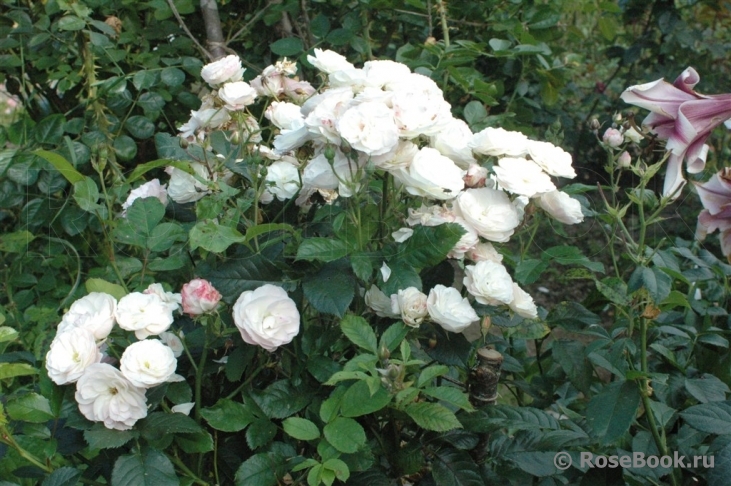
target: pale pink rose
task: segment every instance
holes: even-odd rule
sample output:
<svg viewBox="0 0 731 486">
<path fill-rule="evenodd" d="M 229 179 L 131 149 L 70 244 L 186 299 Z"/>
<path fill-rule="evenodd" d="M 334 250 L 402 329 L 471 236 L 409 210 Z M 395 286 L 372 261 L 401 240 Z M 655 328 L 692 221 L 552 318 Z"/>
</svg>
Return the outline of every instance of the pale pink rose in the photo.
<svg viewBox="0 0 731 486">
<path fill-rule="evenodd" d="M 212 285 L 211 283 L 204 279 L 194 279 L 184 285 L 181 292 L 182 298 L 183 311 L 192 316 L 204 314 L 215 310 L 222 296 Z"/>
<path fill-rule="evenodd" d="M 614 128 L 610 128 L 605 131 L 603 138 L 603 142 L 609 146 L 613 148 L 619 147 L 623 143 L 624 139 L 622 133 L 618 130 Z"/>
<path fill-rule="evenodd" d="M 631 158 L 630 154 L 626 151 L 625 151 L 620 154 L 620 155 L 617 160 L 618 164 L 619 167 L 626 168 L 630 167 L 631 163 Z"/>
<path fill-rule="evenodd" d="M 476 188 L 485 187 L 488 174 L 487 169 L 474 163 L 470 165 L 464 178 L 465 186 L 469 188 Z"/>
</svg>

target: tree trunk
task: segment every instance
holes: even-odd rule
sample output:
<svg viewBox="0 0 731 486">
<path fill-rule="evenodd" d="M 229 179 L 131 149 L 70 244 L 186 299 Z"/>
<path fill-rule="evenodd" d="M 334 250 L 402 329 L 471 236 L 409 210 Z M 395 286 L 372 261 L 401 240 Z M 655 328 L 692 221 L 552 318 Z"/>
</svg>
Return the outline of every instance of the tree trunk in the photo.
<svg viewBox="0 0 731 486">
<path fill-rule="evenodd" d="M 220 59 L 226 55 L 225 42 L 222 31 L 220 19 L 216 1 L 214 0 L 201 0 L 200 5 L 206 31 L 206 45 L 214 60 Z"/>
</svg>

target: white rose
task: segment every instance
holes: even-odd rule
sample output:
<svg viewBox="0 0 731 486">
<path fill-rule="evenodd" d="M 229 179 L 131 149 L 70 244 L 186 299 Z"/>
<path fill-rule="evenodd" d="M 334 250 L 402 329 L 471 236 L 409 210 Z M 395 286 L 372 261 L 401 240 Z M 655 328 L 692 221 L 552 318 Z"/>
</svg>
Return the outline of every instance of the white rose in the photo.
<svg viewBox="0 0 731 486">
<path fill-rule="evenodd" d="M 175 201 L 179 203 L 185 203 L 197 201 L 210 193 L 207 184 L 201 182 L 192 175 L 182 170 L 169 166 L 165 170 L 170 176 L 168 191 L 168 195 Z M 188 162 L 198 177 L 204 181 L 210 181 L 210 175 L 207 168 L 204 165 L 197 162 Z"/>
<path fill-rule="evenodd" d="M 167 330 L 174 320 L 171 307 L 158 296 L 154 294 L 146 294 L 137 292 L 133 292 L 120 299 L 116 311 L 117 322 L 121 328 L 130 331 L 135 331 L 136 337 L 140 340 L 144 339 L 151 335 L 158 335 Z"/>
<path fill-rule="evenodd" d="M 391 298 L 387 296 L 373 284 L 370 289 L 364 295 L 366 305 L 378 315 L 378 316 L 383 317 L 396 318 L 400 317 L 400 312 L 393 313 L 392 308 Z"/>
<path fill-rule="evenodd" d="M 530 202 L 530 198 L 521 195 L 517 197 L 513 200 L 513 204 L 517 211 L 519 219 L 522 220 L 525 214 L 525 209 Z"/>
<path fill-rule="evenodd" d="M 127 199 L 122 206 L 123 210 L 123 215 L 126 214 L 126 210 L 130 207 L 135 200 L 142 198 L 155 197 L 165 206 L 167 205 L 168 199 L 165 185 L 161 185 L 159 179 L 154 179 L 141 185 L 131 191 Z"/>
<path fill-rule="evenodd" d="M 421 135 L 432 136 L 436 135 L 448 125 L 452 119 L 451 106 L 443 99 L 441 90 L 432 88 L 433 81 L 419 74 L 413 73 L 404 80 L 405 85 L 400 85 L 398 90 L 394 92 L 392 99 L 393 112 L 401 136 L 408 139 L 412 139 Z M 413 84 L 408 82 L 414 80 Z"/>
<path fill-rule="evenodd" d="M 92 332 L 95 339 L 101 340 L 107 337 L 113 328 L 115 321 L 115 313 L 117 302 L 115 298 L 109 294 L 98 292 L 92 292 L 87 295 L 75 301 L 63 317 L 61 322 L 58 327 L 58 334 L 67 332 L 75 328 L 84 328 Z"/>
<path fill-rule="evenodd" d="M 473 136 L 473 134 L 469 127 L 463 120 L 452 118 L 443 130 L 431 137 L 430 142 L 431 147 L 435 148 L 442 154 L 450 158 L 462 169 L 466 169 L 475 163 L 475 160 L 471 149 L 468 145 Z"/>
<path fill-rule="evenodd" d="M 413 229 L 404 227 L 392 233 L 392 236 L 397 243 L 401 243 L 405 241 L 410 238 L 413 234 Z"/>
<path fill-rule="evenodd" d="M 299 104 L 301 104 L 316 93 L 315 88 L 308 82 L 285 77 L 283 80 L 283 90 L 285 96 Z"/>
<path fill-rule="evenodd" d="M 393 314 L 400 315 L 405 324 L 412 327 L 418 327 L 427 315 L 427 296 L 414 287 L 410 287 L 404 290 L 399 290 L 398 293 L 391 296 L 391 309 Z"/>
<path fill-rule="evenodd" d="M 501 158 L 497 165 L 493 167 L 498 182 L 503 189 L 514 194 L 530 197 L 555 190 L 556 188 L 548 175 L 534 162 L 521 158 Z"/>
<path fill-rule="evenodd" d="M 294 120 L 289 128 L 281 130 L 279 134 L 276 135 L 273 145 L 277 152 L 281 154 L 292 151 L 302 146 L 306 142 L 312 139 L 312 134 L 302 120 Z"/>
<path fill-rule="evenodd" d="M 265 112 L 265 117 L 271 121 L 275 126 L 281 129 L 296 129 L 304 125 L 304 118 L 301 112 L 301 107 L 293 103 L 273 101 L 267 108 Z"/>
<path fill-rule="evenodd" d="M 475 164 L 471 164 L 468 169 L 466 174 L 464 180 L 466 187 L 471 188 L 476 188 L 485 187 L 487 182 L 488 172 L 486 168 Z"/>
<path fill-rule="evenodd" d="M 464 187 L 463 172 L 452 160 L 440 154 L 436 149 L 426 147 L 420 149 L 407 169 L 402 168 L 392 172 L 404 185 L 407 191 L 412 195 L 428 197 L 435 199 L 445 200 L 455 198 Z"/>
<path fill-rule="evenodd" d="M 524 134 L 499 128 L 488 127 L 474 135 L 468 145 L 475 153 L 493 156 L 507 156 L 518 157 L 524 155 L 527 150 L 529 140 Z"/>
<path fill-rule="evenodd" d="M 333 72 L 328 75 L 328 80 L 332 88 L 346 87 L 351 89 L 355 92 L 359 92 L 364 88 L 366 81 L 365 73 L 360 69 L 355 68 L 351 69 L 340 70 Z"/>
<path fill-rule="evenodd" d="M 272 352 L 282 345 L 289 343 L 299 333 L 300 325 L 300 316 L 295 303 L 282 288 L 267 283 L 253 291 L 245 291 L 239 297 L 233 307 L 233 319 L 241 334 L 243 340 L 249 344 L 261 346 L 268 351 Z"/>
<path fill-rule="evenodd" d="M 491 241 L 502 242 L 508 241 L 514 230 L 520 223 L 520 218 L 517 210 L 510 200 L 505 192 L 489 188 L 480 188 L 478 189 L 468 189 L 462 192 L 456 199 L 455 209 L 465 220 L 471 226 L 477 231 L 479 235 Z"/>
<path fill-rule="evenodd" d="M 469 302 L 467 298 L 463 298 L 457 289 L 440 285 L 436 285 L 430 292 L 427 301 L 427 308 L 429 315 L 433 321 L 439 324 L 446 330 L 453 332 L 461 332 L 465 329 L 473 322 L 479 320 L 479 318 Z"/>
<path fill-rule="evenodd" d="M 300 175 L 297 167 L 288 162 L 280 161 L 274 163 L 267 168 L 267 174 L 265 179 L 268 183 L 267 188 L 278 200 L 283 201 L 290 199 L 298 192 L 300 185 Z"/>
<path fill-rule="evenodd" d="M 328 74 L 337 71 L 349 69 L 354 69 L 354 65 L 347 61 L 347 59 L 343 56 L 330 50 L 323 50 L 316 48 L 314 50 L 315 56 L 308 55 L 307 58 L 308 62 L 318 69 Z"/>
<path fill-rule="evenodd" d="M 406 77 L 410 76 L 411 72 L 409 68 L 403 64 L 389 60 L 375 60 L 365 62 L 363 66 L 363 71 L 365 75 L 366 85 L 370 87 L 382 88 L 397 82 Z"/>
<path fill-rule="evenodd" d="M 195 406 L 195 402 L 185 402 L 171 407 L 171 412 L 176 413 L 181 413 L 185 415 L 189 415 L 191 411 L 194 407 Z"/>
<path fill-rule="evenodd" d="M 488 260 L 498 263 L 502 262 L 504 256 L 497 252 L 497 251 L 491 243 L 487 242 L 482 242 L 466 252 L 466 257 L 470 260 L 477 262 Z"/>
<path fill-rule="evenodd" d="M 409 141 L 399 140 L 397 146 L 390 151 L 384 154 L 370 157 L 375 166 L 381 169 L 392 171 L 401 168 L 407 168 L 412 162 L 419 150 L 417 145 Z"/>
<path fill-rule="evenodd" d="M 231 120 L 228 110 L 224 108 L 207 108 L 205 109 L 201 109 L 197 111 L 191 111 L 191 116 L 195 121 L 196 125 L 201 128 L 215 129 L 220 127 Z"/>
<path fill-rule="evenodd" d="M 305 117 L 305 123 L 312 135 L 319 140 L 326 141 L 339 145 L 340 143 L 340 135 L 336 128 L 337 121 L 350 106 L 353 99 L 353 91 L 347 87 L 342 88 L 331 89 L 316 95 L 307 100 L 302 106 L 302 113 Z"/>
<path fill-rule="evenodd" d="M 234 55 L 229 55 L 217 61 L 208 64 L 203 67 L 201 72 L 201 76 L 209 85 L 214 86 L 229 82 L 233 82 L 241 80 L 244 72 L 241 62 L 238 56 Z"/>
<path fill-rule="evenodd" d="M 489 260 L 485 260 L 465 267 L 465 275 L 463 282 L 469 293 L 474 296 L 479 303 L 494 306 L 502 304 L 508 304 L 513 301 L 514 297 L 513 284 L 512 279 L 503 265 Z"/>
<path fill-rule="evenodd" d="M 162 384 L 172 377 L 177 367 L 177 362 L 172 349 L 156 339 L 147 339 L 130 344 L 125 350 L 120 360 L 120 369 L 125 378 L 136 387 L 149 388 Z"/>
<path fill-rule="evenodd" d="M 577 224 L 583 221 L 584 217 L 582 211 L 580 202 L 572 198 L 566 193 L 559 191 L 553 191 L 542 195 L 537 199 L 538 205 L 548 213 L 553 218 L 565 224 Z"/>
<path fill-rule="evenodd" d="M 56 335 L 46 356 L 46 367 L 49 377 L 54 383 L 61 385 L 77 381 L 89 366 L 101 360 L 101 354 L 97 346 L 95 338 L 91 331 L 81 326 Z"/>
<path fill-rule="evenodd" d="M 173 351 L 173 355 L 177 358 L 181 356 L 184 351 L 184 347 L 181 339 L 172 332 L 163 332 L 158 336 L 161 341 Z M 181 333 L 182 336 L 182 330 Z"/>
<path fill-rule="evenodd" d="M 464 259 L 465 253 L 474 247 L 479 243 L 479 237 L 475 229 L 468 225 L 464 219 L 459 217 L 454 221 L 461 225 L 465 232 L 453 248 L 448 254 L 448 258 L 459 259 Z"/>
<path fill-rule="evenodd" d="M 396 148 L 399 140 L 399 133 L 394 119 L 392 110 L 382 103 L 378 102 L 365 102 L 351 107 L 345 111 L 337 123 L 337 128 L 341 135 L 354 149 L 359 150 L 368 155 L 382 155 Z"/>
<path fill-rule="evenodd" d="M 167 292 L 160 283 L 154 283 L 147 286 L 149 287 L 142 292 L 145 294 L 152 294 L 156 295 L 167 305 L 171 312 L 178 310 L 182 304 L 182 295 L 179 293 Z"/>
<path fill-rule="evenodd" d="M 623 136 L 625 140 L 636 144 L 640 143 L 643 137 L 633 126 L 624 131 Z"/>
<path fill-rule="evenodd" d="M 531 296 L 517 285 L 518 284 L 513 283 L 513 292 L 514 298 L 509 305 L 510 309 L 520 316 L 529 319 L 537 318 L 537 308 Z"/>
<path fill-rule="evenodd" d="M 250 105 L 254 102 L 257 95 L 256 91 L 247 83 L 243 81 L 238 81 L 224 84 L 223 87 L 218 90 L 218 97 L 224 102 L 227 109 L 233 111 L 243 110 L 246 106 Z"/>
<path fill-rule="evenodd" d="M 282 73 L 277 71 L 274 67 L 270 65 L 259 75 L 249 82 L 250 84 L 256 92 L 258 96 L 278 98 L 284 91 L 284 81 L 286 78 Z"/>
<path fill-rule="evenodd" d="M 90 365 L 77 383 L 75 397 L 81 413 L 88 419 L 92 421 L 101 421 L 108 429 L 129 430 L 140 419 L 146 417 L 147 411 L 145 389 L 134 386 L 113 366 L 103 363 Z"/>
<path fill-rule="evenodd" d="M 349 159 L 339 150 L 336 149 L 332 166 L 323 153 L 311 159 L 303 171 L 302 178 L 303 187 L 314 188 L 320 190 L 333 190 L 337 189 L 340 196 L 346 197 L 350 197 L 353 193 L 352 189 L 358 190 L 361 184 L 356 180 L 360 170 L 364 164 L 360 161 L 356 162 Z"/>
<path fill-rule="evenodd" d="M 527 153 L 533 161 L 537 164 L 547 173 L 552 176 L 562 177 L 571 179 L 576 177 L 576 173 L 572 165 L 572 158 L 570 154 L 559 147 L 547 142 L 529 140 L 527 148 Z"/>
<path fill-rule="evenodd" d="M 324 154 L 320 154 L 309 161 L 305 167 L 302 176 L 303 185 L 317 189 L 337 189 L 339 182 L 330 164 Z"/>
</svg>

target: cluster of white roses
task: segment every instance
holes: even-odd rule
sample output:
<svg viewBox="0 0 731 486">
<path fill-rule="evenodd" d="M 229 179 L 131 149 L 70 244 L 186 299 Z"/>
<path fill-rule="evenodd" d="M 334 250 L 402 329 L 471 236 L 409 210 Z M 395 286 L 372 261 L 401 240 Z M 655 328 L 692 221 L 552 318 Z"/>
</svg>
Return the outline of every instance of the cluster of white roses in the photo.
<svg viewBox="0 0 731 486">
<path fill-rule="evenodd" d="M 526 206 L 532 202 L 556 220 L 572 225 L 584 220 L 579 201 L 558 190 L 551 177 L 574 178 L 571 155 L 553 144 L 528 139 L 524 134 L 491 127 L 474 134 L 465 122 L 454 118 L 439 86 L 427 76 L 412 72 L 403 64 L 387 60 L 368 61 L 359 69 L 335 52 L 316 49 L 308 61 L 328 78 L 325 87 L 317 93 L 309 83 L 295 79 L 296 65 L 285 60 L 268 68 L 248 85 L 241 80 L 241 63 L 234 55 L 204 66 L 202 76 L 216 91 L 203 100 L 205 109 L 215 108 L 226 115 L 210 113 L 209 120 L 229 118 L 229 112 L 253 102 L 256 96 L 270 99 L 264 115 L 277 130 L 272 147 L 249 144 L 264 160 L 266 185 L 259 202 L 296 198 L 296 205 L 307 206 L 312 195 L 318 192 L 328 202 L 357 193 L 368 171 L 379 170 L 389 173 L 405 193 L 439 203 L 410 209 L 407 225 L 435 226 L 449 222 L 460 224 L 466 232 L 449 254 L 449 258 L 471 260 L 474 264 L 466 265 L 463 285 L 477 302 L 488 305 L 506 305 L 521 316 L 532 318 L 538 313 L 531 297 L 513 282 L 491 242 L 507 242 L 522 221 Z M 462 298 L 456 289 L 437 287 L 428 296 L 411 287 L 387 297 L 375 286 L 366 293 L 367 304 L 379 315 L 402 318 L 409 325 L 418 326 L 427 316 L 451 331 L 459 331 L 478 319 L 468 300 Z M 203 141 L 208 130 L 225 128 L 225 123 L 196 123 L 193 119 L 181 128 L 181 136 Z M 238 103 L 231 102 L 224 90 L 231 84 L 231 91 L 249 94 Z M 409 238 L 413 229 L 404 227 L 392 235 L 399 242 Z"/>
</svg>

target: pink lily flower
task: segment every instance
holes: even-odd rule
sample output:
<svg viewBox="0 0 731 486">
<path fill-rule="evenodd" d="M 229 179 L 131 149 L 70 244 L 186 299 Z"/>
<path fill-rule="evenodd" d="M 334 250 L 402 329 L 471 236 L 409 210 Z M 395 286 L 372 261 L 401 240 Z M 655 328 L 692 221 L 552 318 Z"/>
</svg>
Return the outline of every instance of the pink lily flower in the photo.
<svg viewBox="0 0 731 486">
<path fill-rule="evenodd" d="M 720 230 L 721 234 L 720 239 L 722 252 L 728 259 L 731 254 L 731 167 L 727 167 L 715 174 L 706 183 L 695 183 L 699 195 L 704 208 L 699 215 L 696 236 L 699 241 L 703 240 L 707 234 Z"/>
<path fill-rule="evenodd" d="M 662 79 L 649 83 L 633 86 L 623 92 L 621 99 L 628 103 L 652 111 L 641 123 L 648 127 L 662 139 L 667 140 L 666 148 L 670 153 L 663 192 L 663 196 L 677 197 L 685 183 L 682 171 L 682 162 L 685 160 L 688 173 L 700 173 L 704 168 L 709 147 L 704 143 L 713 129 L 731 117 L 731 94 L 711 95 L 703 95 L 693 89 L 700 80 L 698 73 L 690 66 L 671 84 Z"/>
</svg>

